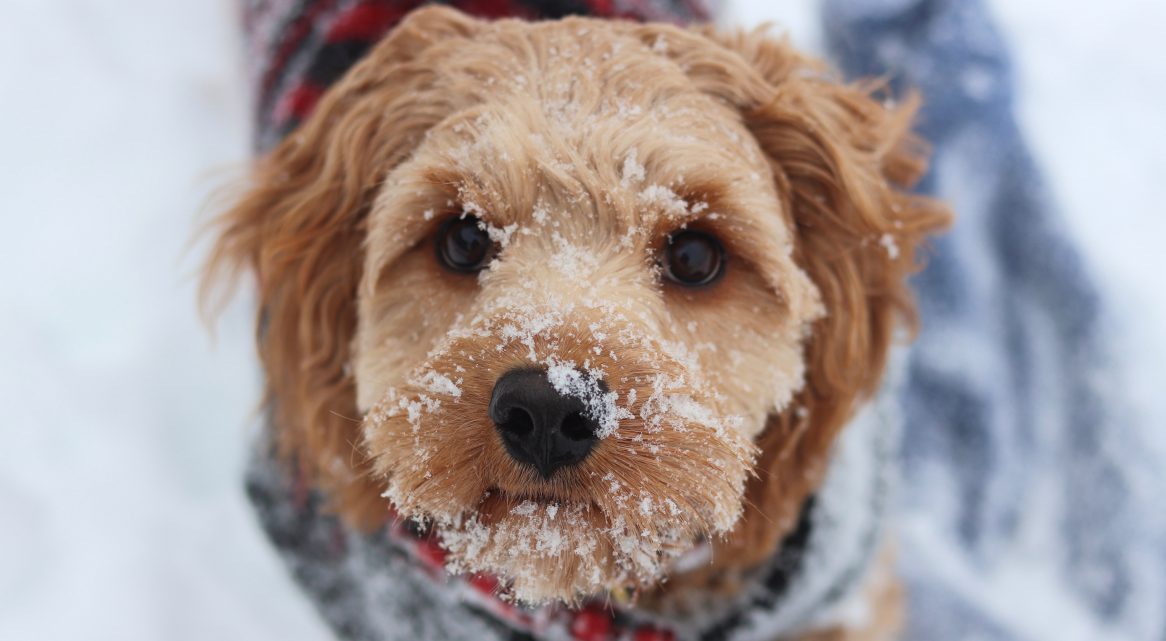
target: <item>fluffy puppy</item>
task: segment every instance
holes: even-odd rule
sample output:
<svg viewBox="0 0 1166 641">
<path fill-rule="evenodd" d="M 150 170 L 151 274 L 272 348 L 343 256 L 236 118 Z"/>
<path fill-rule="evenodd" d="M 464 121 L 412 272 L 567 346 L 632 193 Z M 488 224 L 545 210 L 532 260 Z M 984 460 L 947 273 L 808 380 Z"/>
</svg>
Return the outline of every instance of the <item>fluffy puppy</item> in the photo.
<svg viewBox="0 0 1166 641">
<path fill-rule="evenodd" d="M 207 283 L 247 269 L 258 277 L 259 345 L 280 451 L 347 522 L 370 532 L 394 514 L 433 526 L 447 551 L 449 570 L 497 574 L 520 602 L 567 601 L 634 589 L 646 606 L 665 604 L 677 590 L 733 590 L 735 578 L 771 556 L 821 479 L 834 440 L 857 409 L 877 388 L 897 324 L 912 319 L 904 278 L 916 268 L 916 245 L 948 220 L 942 206 L 904 191 L 924 170 L 922 145 L 908 133 L 914 101 L 892 106 L 871 96 L 876 87 L 842 85 L 819 65 L 760 33 L 724 36 L 705 29 L 570 19 L 556 22 L 478 21 L 444 8 L 414 12 L 325 96 L 308 122 L 258 163 L 247 191 L 220 220 Z M 679 572 L 674 560 L 701 546 L 711 546 L 711 561 Z"/>
</svg>

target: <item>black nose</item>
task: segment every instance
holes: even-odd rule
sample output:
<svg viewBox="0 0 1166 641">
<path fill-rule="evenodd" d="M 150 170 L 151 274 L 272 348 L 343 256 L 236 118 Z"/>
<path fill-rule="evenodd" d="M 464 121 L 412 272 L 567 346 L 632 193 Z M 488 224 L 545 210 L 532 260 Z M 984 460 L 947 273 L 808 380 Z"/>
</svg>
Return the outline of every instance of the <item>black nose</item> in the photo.
<svg viewBox="0 0 1166 641">
<path fill-rule="evenodd" d="M 553 386 L 544 372 L 531 369 L 516 369 L 508 372 L 498 379 L 493 390 L 489 413 L 509 454 L 516 460 L 534 466 L 544 479 L 549 479 L 556 470 L 583 461 L 596 443 L 597 422 L 584 414 L 585 406 L 581 399 L 560 394 Z"/>
</svg>

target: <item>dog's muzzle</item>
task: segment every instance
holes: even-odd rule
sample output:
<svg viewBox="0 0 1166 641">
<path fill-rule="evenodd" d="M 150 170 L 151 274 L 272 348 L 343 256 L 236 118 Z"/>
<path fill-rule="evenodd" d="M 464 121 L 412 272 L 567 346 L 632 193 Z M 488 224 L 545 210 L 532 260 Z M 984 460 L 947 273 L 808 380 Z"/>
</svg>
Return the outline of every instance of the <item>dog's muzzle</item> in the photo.
<svg viewBox="0 0 1166 641">
<path fill-rule="evenodd" d="M 551 383 L 544 371 L 533 369 L 515 369 L 506 373 L 496 381 L 489 406 L 489 416 L 496 426 L 505 447 L 512 458 L 521 463 L 533 466 L 544 479 L 549 479 L 558 469 L 579 463 L 586 458 L 597 441 L 598 423 L 585 412 L 583 399 L 561 394 Z"/>
</svg>

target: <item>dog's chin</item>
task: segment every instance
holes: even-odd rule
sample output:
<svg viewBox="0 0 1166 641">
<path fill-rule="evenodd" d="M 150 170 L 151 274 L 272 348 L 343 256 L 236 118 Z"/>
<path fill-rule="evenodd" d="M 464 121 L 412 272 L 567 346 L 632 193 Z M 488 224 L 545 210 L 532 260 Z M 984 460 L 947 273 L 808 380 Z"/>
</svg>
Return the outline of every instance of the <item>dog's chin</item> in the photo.
<svg viewBox="0 0 1166 641">
<path fill-rule="evenodd" d="M 504 593 L 520 602 L 535 605 L 553 601 L 575 604 L 591 597 L 624 593 L 658 584 L 679 558 L 702 542 L 728 534 L 742 514 L 745 469 L 743 465 L 718 483 L 710 472 L 702 481 L 691 471 L 656 492 L 634 491 L 620 484 L 612 474 L 591 476 L 568 469 L 563 483 L 530 480 L 515 484 L 492 484 L 475 492 L 466 485 L 414 483 L 418 478 L 390 474 L 386 496 L 400 516 L 429 523 L 447 552 L 447 570 L 454 573 L 484 573 L 498 577 L 508 588 Z M 477 476 L 463 472 L 450 477 L 465 481 Z"/>
<path fill-rule="evenodd" d="M 451 517 L 418 516 L 432 518 L 434 527 L 448 553 L 447 570 L 460 573 L 487 573 L 501 578 L 509 587 L 506 594 L 527 605 L 558 601 L 573 604 L 593 596 L 620 593 L 656 583 L 675 560 L 710 536 L 698 526 L 687 527 L 681 514 L 663 514 L 651 520 L 620 514 L 605 514 L 598 503 L 583 501 L 565 501 L 536 493 L 517 495 L 494 489 L 486 493 L 476 508 Z"/>
<path fill-rule="evenodd" d="M 609 437 L 595 454 L 582 464 L 558 470 L 549 481 L 509 460 L 501 447 L 469 446 L 465 434 L 477 434 L 485 430 L 462 430 L 462 437 L 431 440 L 441 429 L 439 420 L 428 430 L 415 430 L 399 415 L 378 423 L 373 411 L 369 442 L 387 482 L 385 496 L 400 516 L 430 523 L 448 552 L 447 569 L 456 573 L 489 573 L 509 585 L 508 594 L 522 603 L 537 604 L 555 600 L 573 604 L 589 597 L 657 584 L 677 559 L 699 542 L 728 534 L 741 516 L 746 478 L 754 456 L 748 441 L 741 437 L 723 438 L 693 422 L 678 421 L 672 428 L 649 433 L 630 425 Z M 417 440 L 412 448 L 406 447 L 411 437 Z"/>
</svg>

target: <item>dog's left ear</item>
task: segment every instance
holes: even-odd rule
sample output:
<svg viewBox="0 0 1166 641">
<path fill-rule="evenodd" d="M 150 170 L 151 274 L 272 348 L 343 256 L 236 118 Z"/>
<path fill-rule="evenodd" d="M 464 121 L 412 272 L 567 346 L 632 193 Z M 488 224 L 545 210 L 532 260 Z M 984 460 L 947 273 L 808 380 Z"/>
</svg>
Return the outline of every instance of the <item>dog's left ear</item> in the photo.
<svg viewBox="0 0 1166 641">
<path fill-rule="evenodd" d="M 303 482 L 327 491 L 331 506 L 365 527 L 375 527 L 386 514 L 378 492 L 364 473 L 365 457 L 356 447 L 360 443 L 354 385 L 348 366 L 356 321 L 356 304 L 368 210 L 386 174 L 412 151 L 423 134 L 445 115 L 419 97 L 434 78 L 431 68 L 415 60 L 430 47 L 456 47 L 484 24 L 448 8 L 426 8 L 413 12 L 327 93 L 303 125 L 255 165 L 247 190 L 214 224 L 216 240 L 203 277 L 204 302 L 209 289 L 246 271 L 255 275 L 258 286 L 257 342 L 266 377 L 265 404 L 273 415 L 275 435 L 283 459 L 294 465 Z"/>
<path fill-rule="evenodd" d="M 766 155 L 795 243 L 795 259 L 819 291 L 826 315 L 815 322 L 805 347 L 806 385 L 786 412 L 772 416 L 758 443 L 763 451 L 747 491 L 745 515 L 721 552 L 744 566 L 767 558 L 796 521 L 802 503 L 820 481 L 832 442 L 857 409 L 878 387 L 897 326 L 915 326 L 914 305 L 905 279 L 921 267 L 916 251 L 926 237 L 950 224 L 950 212 L 941 203 L 908 191 L 926 169 L 927 146 L 909 131 L 919 102 L 914 96 L 896 105 L 880 97 L 880 83 L 847 84 L 782 41 L 767 36 L 763 29 L 749 33 L 719 34 L 707 27 L 689 30 L 651 25 L 640 28 L 641 41 L 673 59 L 702 90 L 734 106 Z"/>
</svg>

